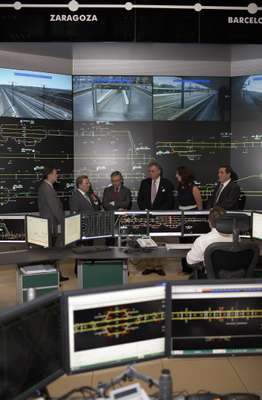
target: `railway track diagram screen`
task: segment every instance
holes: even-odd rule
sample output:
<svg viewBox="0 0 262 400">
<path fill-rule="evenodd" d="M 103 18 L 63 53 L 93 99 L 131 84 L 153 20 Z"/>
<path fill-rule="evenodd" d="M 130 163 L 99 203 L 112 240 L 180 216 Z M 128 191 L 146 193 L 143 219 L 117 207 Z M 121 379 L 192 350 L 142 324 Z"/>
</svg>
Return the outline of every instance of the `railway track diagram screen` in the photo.
<svg viewBox="0 0 262 400">
<path fill-rule="evenodd" d="M 250 285 L 250 287 L 246 284 L 241 287 L 227 285 L 221 286 L 201 288 L 197 286 L 190 292 L 179 292 L 173 286 L 172 295 L 171 351 L 174 356 L 189 355 L 194 355 L 241 354 L 253 354 L 262 352 L 262 287 L 258 285 Z"/>
<path fill-rule="evenodd" d="M 163 355 L 165 350 L 165 285 L 158 286 L 95 294 L 75 296 L 69 299 L 69 323 L 70 369 L 75 370 L 85 368 L 98 368 L 103 366 L 126 362 L 133 360 L 145 359 Z"/>
</svg>

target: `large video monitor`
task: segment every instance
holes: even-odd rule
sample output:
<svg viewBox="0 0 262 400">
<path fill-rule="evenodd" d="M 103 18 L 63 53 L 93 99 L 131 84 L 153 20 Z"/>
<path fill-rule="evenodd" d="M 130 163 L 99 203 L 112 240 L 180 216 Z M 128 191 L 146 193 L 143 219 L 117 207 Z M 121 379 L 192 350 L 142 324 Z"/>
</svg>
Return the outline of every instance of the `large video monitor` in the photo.
<svg viewBox="0 0 262 400">
<path fill-rule="evenodd" d="M 163 357 L 165 353 L 166 283 L 161 283 L 142 286 L 137 285 L 105 289 L 101 292 L 95 290 L 91 291 L 79 291 L 66 294 L 66 332 L 67 372 L 74 373 L 89 370 L 94 370 L 137 361 L 143 361 L 154 358 Z"/>
<path fill-rule="evenodd" d="M 254 239 L 258 239 L 262 240 L 262 213 L 260 212 L 253 212 L 252 217 L 252 236 Z"/>
<path fill-rule="evenodd" d="M 223 281 L 219 283 L 212 281 L 212 283 L 203 281 L 195 284 L 173 284 L 171 288 L 172 295 L 171 330 L 170 341 L 171 351 L 171 355 L 175 357 L 192 356 L 205 356 L 258 354 L 262 353 L 262 281 L 249 281 L 235 282 Z"/>
<path fill-rule="evenodd" d="M 81 214 L 77 214 L 65 217 L 64 221 L 63 230 L 64 245 L 66 246 L 74 243 L 80 240 L 81 240 Z"/>
<path fill-rule="evenodd" d="M 72 120 L 72 77 L 69 75 L 56 74 L 45 72 L 31 71 L 11 69 L 6 69 L 0 68 L 0 117 L 32 118 L 41 119 L 68 120 Z"/>
<path fill-rule="evenodd" d="M 8 243 L 21 243 L 25 242 L 25 216 L 23 215 L 0 215 L 0 242 L 3 243 L 7 242 Z"/>
<path fill-rule="evenodd" d="M 74 117 L 75 121 L 140 121 L 152 120 L 152 77 L 148 76 L 73 76 L 73 83 L 74 111 Z"/>
<path fill-rule="evenodd" d="M 35 300 L 25 304 L 17 306 L 11 310 L 5 312 L 0 315 L 0 352 L 1 356 L 0 369 L 0 396 L 1 400 L 20 400 L 27 399 L 38 389 L 42 389 L 49 383 L 56 379 L 63 374 L 62 353 L 62 347 L 60 296 L 59 292 L 54 292 L 51 294 L 42 296 Z"/>
<path fill-rule="evenodd" d="M 28 216 L 30 215 L 26 216 L 26 242 L 30 245 L 35 245 L 40 246 L 46 248 L 51 247 L 51 230 L 49 221 L 47 219 L 35 216 Z"/>
<path fill-rule="evenodd" d="M 153 120 L 160 120 L 193 121 L 229 121 L 230 113 L 230 80 L 226 77 L 217 77 L 203 76 L 197 77 L 159 76 L 153 76 Z"/>
</svg>

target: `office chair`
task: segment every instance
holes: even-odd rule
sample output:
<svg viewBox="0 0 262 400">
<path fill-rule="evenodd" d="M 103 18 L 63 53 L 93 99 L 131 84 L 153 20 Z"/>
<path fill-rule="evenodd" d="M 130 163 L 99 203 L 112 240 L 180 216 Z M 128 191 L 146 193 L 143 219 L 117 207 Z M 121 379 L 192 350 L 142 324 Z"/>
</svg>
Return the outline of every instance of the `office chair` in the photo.
<svg viewBox="0 0 262 400">
<path fill-rule="evenodd" d="M 204 261 L 208 279 L 220 279 L 249 278 L 254 276 L 254 272 L 259 256 L 259 250 L 258 246 L 250 241 L 239 242 L 239 234 L 250 230 L 250 220 L 248 216 L 244 214 L 235 213 L 233 214 L 228 213 L 216 220 L 216 229 L 223 234 L 233 234 L 233 242 L 222 242 L 214 243 L 208 246 L 204 254 Z"/>
</svg>

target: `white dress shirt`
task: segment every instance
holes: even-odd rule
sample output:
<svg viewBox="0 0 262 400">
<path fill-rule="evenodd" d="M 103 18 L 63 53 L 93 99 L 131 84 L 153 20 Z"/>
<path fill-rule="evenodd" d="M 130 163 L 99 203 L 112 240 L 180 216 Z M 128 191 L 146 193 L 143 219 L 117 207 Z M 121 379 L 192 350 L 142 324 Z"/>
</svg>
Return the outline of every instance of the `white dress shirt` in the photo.
<svg viewBox="0 0 262 400">
<path fill-rule="evenodd" d="M 205 261 L 204 260 L 204 253 L 207 247 L 211 244 L 219 242 L 233 242 L 233 238 L 232 234 L 222 234 L 218 232 L 215 228 L 212 228 L 212 229 L 209 233 L 201 235 L 195 240 L 191 249 L 187 254 L 186 259 L 188 264 L 191 265 Z"/>
</svg>

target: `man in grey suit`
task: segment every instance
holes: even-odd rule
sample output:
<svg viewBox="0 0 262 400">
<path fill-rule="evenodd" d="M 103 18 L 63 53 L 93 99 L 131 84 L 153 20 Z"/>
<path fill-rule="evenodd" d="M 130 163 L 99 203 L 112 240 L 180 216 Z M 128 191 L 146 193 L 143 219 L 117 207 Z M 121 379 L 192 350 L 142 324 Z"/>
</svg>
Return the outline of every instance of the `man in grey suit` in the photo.
<svg viewBox="0 0 262 400">
<path fill-rule="evenodd" d="M 38 206 L 40 217 L 46 218 L 50 221 L 51 225 L 52 233 L 55 241 L 61 231 L 61 225 L 63 224 L 64 216 L 63 205 L 58 197 L 53 185 L 57 182 L 58 176 L 58 172 L 56 168 L 47 168 L 44 173 L 43 180 L 38 190 Z"/>
<path fill-rule="evenodd" d="M 111 181 L 112 185 L 104 189 L 103 198 L 102 203 L 105 210 L 130 210 L 132 205 L 131 191 L 126 187 L 124 187 L 122 174 L 118 171 L 114 171 L 111 175 Z"/>
<path fill-rule="evenodd" d="M 76 178 L 76 189 L 73 193 L 70 199 L 70 209 L 72 213 L 82 213 L 96 211 L 100 211 L 100 201 L 93 191 L 89 179 L 87 175 L 82 175 Z"/>
</svg>

